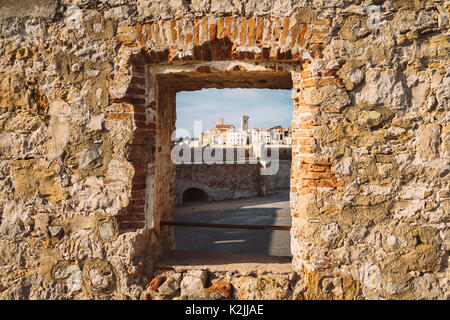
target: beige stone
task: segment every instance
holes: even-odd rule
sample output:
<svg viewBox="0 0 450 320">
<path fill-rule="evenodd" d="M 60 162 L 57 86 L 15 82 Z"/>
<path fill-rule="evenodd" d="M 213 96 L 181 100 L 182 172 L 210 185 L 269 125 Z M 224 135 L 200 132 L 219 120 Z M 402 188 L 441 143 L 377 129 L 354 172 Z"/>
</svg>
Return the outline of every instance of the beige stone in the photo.
<svg viewBox="0 0 450 320">
<path fill-rule="evenodd" d="M 209 292 L 213 280 L 225 284 L 210 291 L 229 287 L 232 299 L 449 299 L 446 232 L 449 213 L 449 141 L 448 118 L 450 83 L 448 72 L 448 15 L 443 1 L 397 1 L 385 2 L 329 0 L 312 4 L 307 1 L 261 0 L 241 1 L 121 0 L 101 1 L 73 1 L 80 9 L 81 21 L 75 22 L 77 8 L 58 5 L 56 1 L 4 1 L 0 13 L 0 51 L 0 270 L 0 299 L 177 299 L 189 297 L 224 298 L 222 292 Z M 167 292 L 147 296 L 146 285 L 155 275 L 158 257 L 176 243 L 173 228 L 160 225 L 160 221 L 174 219 L 176 166 L 170 161 L 176 118 L 176 92 L 205 88 L 257 88 L 292 89 L 294 140 L 290 185 L 292 224 L 290 235 L 292 262 L 281 265 L 295 276 L 268 267 L 266 262 L 248 264 L 254 269 L 242 274 L 228 272 L 229 265 L 215 265 L 216 271 L 204 275 L 214 264 L 192 266 L 178 280 L 167 282 Z M 176 288 L 178 281 L 183 281 L 182 290 Z"/>
<path fill-rule="evenodd" d="M 430 124 L 428 125 L 424 125 L 419 128 L 418 136 L 416 144 L 416 153 L 419 158 L 425 160 L 429 160 L 433 159 L 437 157 L 439 152 L 440 136 L 440 125 Z"/>
</svg>

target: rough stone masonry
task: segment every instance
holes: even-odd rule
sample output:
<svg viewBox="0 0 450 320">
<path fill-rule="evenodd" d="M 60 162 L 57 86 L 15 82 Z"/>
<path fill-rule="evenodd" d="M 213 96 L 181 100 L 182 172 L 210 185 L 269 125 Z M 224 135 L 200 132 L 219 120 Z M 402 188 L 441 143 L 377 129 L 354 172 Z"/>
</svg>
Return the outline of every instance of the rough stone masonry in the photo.
<svg viewBox="0 0 450 320">
<path fill-rule="evenodd" d="M 0 9 L 0 299 L 139 299 L 149 283 L 156 289 L 184 297 L 197 287 L 220 293 L 215 298 L 373 299 L 449 299 L 450 202 L 449 45 L 449 2 L 437 0 L 355 0 L 189 0 L 1 0 Z M 216 283 L 202 269 L 154 279 L 154 263 L 165 250 L 173 246 L 173 228 L 160 226 L 160 221 L 173 219 L 175 166 L 170 160 L 176 113 L 176 92 L 210 87 L 293 89 L 293 154 L 291 174 L 291 204 L 293 220 L 291 239 L 293 274 L 283 281 L 278 275 L 229 277 Z M 242 287 L 251 288 L 252 295 L 240 294 Z M 269 285 L 276 288 L 274 295 L 267 294 Z"/>
</svg>

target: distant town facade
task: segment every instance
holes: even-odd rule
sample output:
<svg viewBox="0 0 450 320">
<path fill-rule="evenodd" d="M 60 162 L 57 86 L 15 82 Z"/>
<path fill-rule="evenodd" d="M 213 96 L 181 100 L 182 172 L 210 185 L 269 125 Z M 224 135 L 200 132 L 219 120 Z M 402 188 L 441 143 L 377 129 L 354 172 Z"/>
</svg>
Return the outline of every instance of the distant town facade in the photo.
<svg viewBox="0 0 450 320">
<path fill-rule="evenodd" d="M 212 147 L 248 147 L 254 145 L 291 146 L 292 142 L 292 132 L 291 128 L 285 128 L 278 126 L 268 129 L 253 129 L 249 130 L 249 116 L 243 115 L 241 118 L 241 128 L 237 129 L 232 125 L 223 123 L 223 118 L 218 119 L 215 127 L 209 129 L 205 132 L 202 132 L 198 140 L 196 139 L 190 141 L 190 146 L 195 147 L 203 147 L 207 146 Z"/>
</svg>

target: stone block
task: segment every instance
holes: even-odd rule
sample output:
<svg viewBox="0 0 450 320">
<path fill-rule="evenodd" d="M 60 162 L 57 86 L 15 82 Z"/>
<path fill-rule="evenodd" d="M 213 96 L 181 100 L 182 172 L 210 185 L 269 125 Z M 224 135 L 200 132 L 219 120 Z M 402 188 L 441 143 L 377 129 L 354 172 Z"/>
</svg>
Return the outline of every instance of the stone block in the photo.
<svg viewBox="0 0 450 320">
<path fill-rule="evenodd" d="M 181 296 L 185 296 L 189 299 L 201 299 L 207 297 L 207 290 L 205 289 L 207 278 L 207 271 L 194 270 L 196 271 L 189 271 L 183 278 L 180 285 L 181 291 Z"/>
<path fill-rule="evenodd" d="M 55 14 L 58 1 L 56 0 L 40 0 L 39 2 L 28 0 L 3 0 L 0 7 L 0 19 L 10 18 L 11 17 L 19 18 L 30 17 L 40 17 L 47 18 L 51 17 Z"/>
<path fill-rule="evenodd" d="M 430 124 L 428 125 L 423 125 L 419 127 L 418 137 L 416 144 L 416 154 L 420 159 L 425 160 L 432 160 L 438 156 L 440 141 L 440 126 L 436 124 Z"/>
</svg>

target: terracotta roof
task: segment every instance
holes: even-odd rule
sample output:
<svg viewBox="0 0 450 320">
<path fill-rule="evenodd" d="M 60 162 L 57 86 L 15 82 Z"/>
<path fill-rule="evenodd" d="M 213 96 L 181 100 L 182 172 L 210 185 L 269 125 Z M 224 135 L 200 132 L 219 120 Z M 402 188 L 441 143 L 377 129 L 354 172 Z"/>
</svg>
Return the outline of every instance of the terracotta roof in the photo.
<svg viewBox="0 0 450 320">
<path fill-rule="evenodd" d="M 234 126 L 232 125 L 216 125 L 216 128 L 220 129 L 221 128 L 234 128 Z"/>
</svg>

